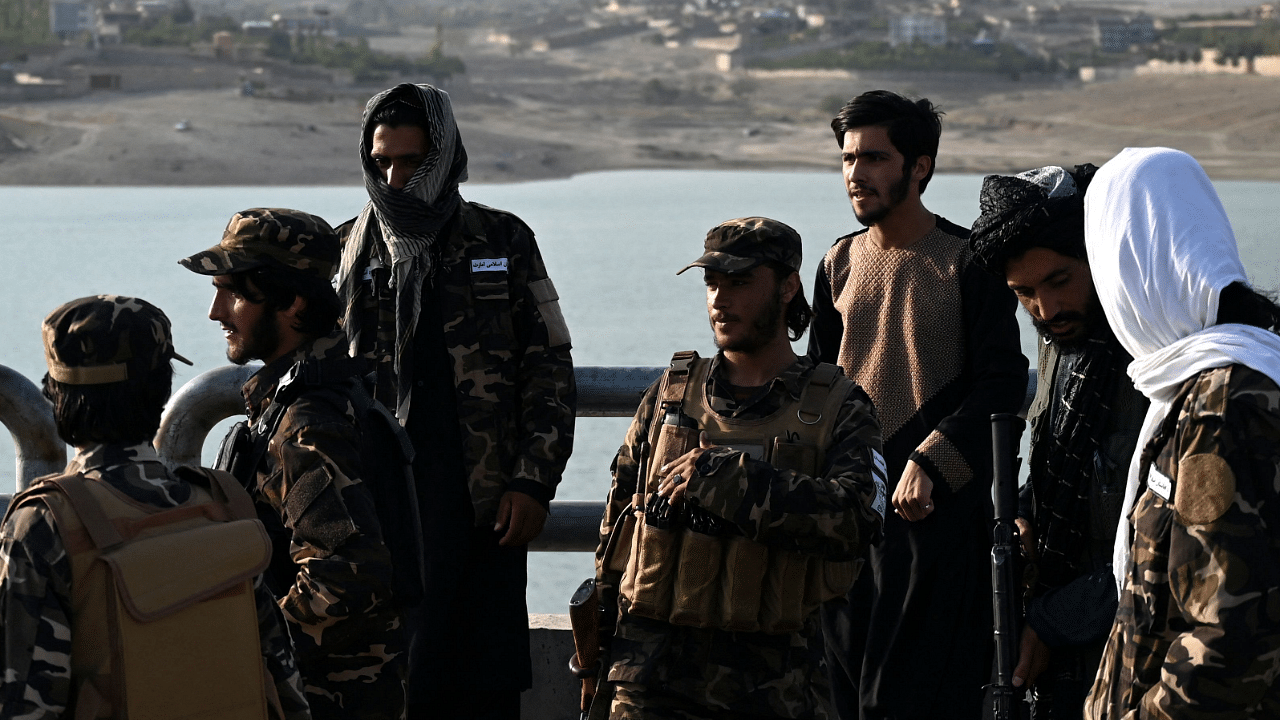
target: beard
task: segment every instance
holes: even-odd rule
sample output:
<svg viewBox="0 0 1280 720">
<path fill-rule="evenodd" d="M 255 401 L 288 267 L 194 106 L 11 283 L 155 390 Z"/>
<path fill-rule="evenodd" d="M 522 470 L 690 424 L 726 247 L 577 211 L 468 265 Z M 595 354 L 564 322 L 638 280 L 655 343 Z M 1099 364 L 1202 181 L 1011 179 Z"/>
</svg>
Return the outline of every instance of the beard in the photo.
<svg viewBox="0 0 1280 720">
<path fill-rule="evenodd" d="M 1108 328 L 1105 316 L 1097 296 L 1092 294 L 1085 312 L 1073 311 L 1063 311 L 1046 321 L 1032 319 L 1032 325 L 1046 344 L 1054 344 L 1062 354 L 1077 354 L 1086 348 L 1090 339 L 1097 335 L 1099 328 Z M 1080 331 L 1068 338 L 1061 338 L 1052 333 L 1050 325 L 1056 322 L 1074 322 L 1080 322 Z"/>
<path fill-rule="evenodd" d="M 773 342 L 777 335 L 784 309 L 781 297 L 781 286 L 767 304 L 749 324 L 748 332 L 737 338 L 723 340 L 715 333 L 713 324 L 713 340 L 718 350 L 749 353 L 764 347 Z"/>
<path fill-rule="evenodd" d="M 860 214 L 855 207 L 854 211 L 855 217 L 862 226 L 868 227 L 884 219 L 906 199 L 912 181 L 911 175 L 904 169 L 899 181 L 890 186 L 888 193 L 888 199 L 878 207 L 866 211 Z"/>
<path fill-rule="evenodd" d="M 276 323 L 276 310 L 264 308 L 264 310 L 254 322 L 246 329 L 236 328 L 236 332 L 240 334 L 242 341 L 238 347 L 229 343 L 226 355 L 228 360 L 237 365 L 243 365 L 251 360 L 268 358 L 275 354 L 280 342 L 279 330 Z"/>
</svg>

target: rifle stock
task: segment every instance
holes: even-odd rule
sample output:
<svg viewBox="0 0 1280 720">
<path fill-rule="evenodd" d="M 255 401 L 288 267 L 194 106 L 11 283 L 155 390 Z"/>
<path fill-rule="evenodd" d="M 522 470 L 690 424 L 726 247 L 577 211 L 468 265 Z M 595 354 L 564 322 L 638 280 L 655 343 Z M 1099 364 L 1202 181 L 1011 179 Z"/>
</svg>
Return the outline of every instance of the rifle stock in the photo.
<svg viewBox="0 0 1280 720">
<path fill-rule="evenodd" d="M 992 414 L 993 482 L 994 521 L 991 560 L 996 661 L 995 678 L 991 687 L 992 715 L 995 720 L 1013 720 L 1019 717 L 1017 689 L 1012 685 L 1013 671 L 1017 662 L 1022 614 L 1018 565 L 1021 558 L 1016 524 L 1018 487 L 1017 483 L 1015 438 L 1020 436 L 1023 420 L 1012 414 Z"/>
</svg>

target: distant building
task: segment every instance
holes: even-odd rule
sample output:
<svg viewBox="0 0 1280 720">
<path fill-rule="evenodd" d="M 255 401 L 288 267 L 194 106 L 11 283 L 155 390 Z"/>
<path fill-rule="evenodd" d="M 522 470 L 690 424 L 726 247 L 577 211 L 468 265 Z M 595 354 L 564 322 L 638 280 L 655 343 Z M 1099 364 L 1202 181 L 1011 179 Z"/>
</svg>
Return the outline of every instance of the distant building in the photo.
<svg viewBox="0 0 1280 720">
<path fill-rule="evenodd" d="M 151 21 L 173 14 L 173 8 L 169 3 L 163 0 L 145 0 L 142 2 L 137 2 L 136 9 L 140 13 L 142 21 Z"/>
<path fill-rule="evenodd" d="M 751 28 L 753 32 L 766 35 L 777 33 L 786 33 L 802 30 L 807 26 L 804 21 L 785 9 L 773 8 L 766 10 L 753 12 L 751 18 Z"/>
<path fill-rule="evenodd" d="M 1095 21 L 1094 36 L 1095 43 L 1105 52 L 1126 52 L 1133 45 L 1144 45 L 1156 42 L 1156 33 L 1153 18 L 1142 14 L 1132 18 L 1099 18 Z"/>
<path fill-rule="evenodd" d="M 244 35 L 249 36 L 269 36 L 273 30 L 273 23 L 268 20 L 250 20 L 241 22 L 241 30 Z"/>
<path fill-rule="evenodd" d="M 735 49 L 730 51 L 717 53 L 716 58 L 716 69 L 720 72 L 725 73 L 744 68 L 744 54 L 739 50 Z"/>
<path fill-rule="evenodd" d="M 275 13 L 272 17 L 272 30 L 281 31 L 293 37 L 309 37 L 322 36 L 336 39 L 338 35 L 337 21 L 328 15 L 318 16 L 287 16 Z"/>
<path fill-rule="evenodd" d="M 50 18 L 51 32 L 55 35 L 62 37 L 92 30 L 94 25 L 94 16 L 92 7 L 86 2 L 58 2 L 50 2 Z"/>
<path fill-rule="evenodd" d="M 641 21 L 635 22 L 626 22 L 596 27 L 586 27 L 554 34 L 532 40 L 530 47 L 534 52 L 544 52 L 562 48 L 586 45 L 649 30 L 648 24 Z"/>
<path fill-rule="evenodd" d="M 98 9 L 94 31 L 96 39 L 100 44 L 112 45 L 121 43 L 124 29 L 139 25 L 142 21 L 142 13 L 136 10 L 128 10 L 110 7 Z"/>
<path fill-rule="evenodd" d="M 934 15 L 912 14 L 892 16 L 889 23 L 889 44 L 894 47 L 916 41 L 935 46 L 944 45 L 947 40 L 947 28 L 945 19 Z"/>
</svg>

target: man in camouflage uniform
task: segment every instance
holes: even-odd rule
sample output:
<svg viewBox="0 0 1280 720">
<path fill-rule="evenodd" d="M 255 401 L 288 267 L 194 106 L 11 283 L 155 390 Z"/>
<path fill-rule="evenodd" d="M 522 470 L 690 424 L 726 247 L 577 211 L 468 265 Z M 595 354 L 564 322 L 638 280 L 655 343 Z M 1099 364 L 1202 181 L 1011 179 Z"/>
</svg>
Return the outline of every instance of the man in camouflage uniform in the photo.
<svg viewBox="0 0 1280 720">
<path fill-rule="evenodd" d="M 393 410 L 413 441 L 427 557 L 427 599 L 410 618 L 410 717 L 514 718 L 519 716 L 520 692 L 533 684 L 525 600 L 527 543 L 539 534 L 571 450 L 576 398 L 569 334 L 532 231 L 515 215 L 462 200 L 457 185 L 466 180 L 466 157 L 447 94 L 429 85 L 404 84 L 371 98 L 364 113 L 360 157 L 370 202 L 358 218 L 338 229 L 345 241 L 338 286 L 346 305 L 343 320 L 354 355 L 371 359 L 376 366 L 377 398 Z"/>
<path fill-rule="evenodd" d="M 105 295 L 80 299 L 61 306 L 44 320 L 43 333 L 49 372 L 44 379 L 44 393 L 51 400 L 60 437 L 77 450 L 65 472 L 81 474 L 89 482 L 103 483 L 136 503 L 157 510 L 177 508 L 193 497 L 193 486 L 165 466 L 151 445 L 172 380 L 171 358 L 190 363 L 174 352 L 168 319 L 157 307 L 137 298 Z M 85 662 L 73 654 L 75 610 L 72 601 L 73 582 L 69 550 L 47 504 L 26 497 L 41 489 L 38 484 L 15 497 L 0 534 L 0 644 L 5 672 L 0 679 L 0 710 L 4 717 L 37 720 L 70 717 L 86 680 L 79 673 Z M 272 717 L 303 720 L 310 716 L 284 622 L 260 576 L 254 585 L 263 662 L 273 681 L 277 701 L 268 704 Z M 206 560 L 191 556 L 192 564 Z"/>
<path fill-rule="evenodd" d="M 1034 713 L 1039 720 L 1079 718 L 1115 614 L 1116 600 L 1112 579 L 1111 556 L 1127 472 L 1148 403 L 1124 372 L 1131 360 L 1106 322 L 1093 287 L 1084 244 L 1084 196 L 1096 167 L 1082 164 L 1073 173 L 1054 165 L 1011 176 L 987 176 L 980 197 L 981 214 L 969 238 L 976 263 L 1007 281 L 1039 332 L 1039 385 L 1029 413 L 1031 430 L 1030 481 L 1023 486 L 1018 525 L 1028 555 L 1035 558 L 1033 580 L 1013 683 L 1017 687 L 1034 685 Z"/>
<path fill-rule="evenodd" d="M 1100 302 L 1117 337 L 1134 359 L 1128 373 L 1152 403 L 1140 435 L 1142 454 L 1132 465 L 1114 554 L 1120 605 L 1084 713 L 1093 720 L 1143 718 L 1280 718 L 1280 445 L 1280 307 L 1248 286 L 1229 221 L 1207 176 L 1191 156 L 1164 148 L 1129 148 L 1099 169 L 1086 197 L 1086 246 Z"/>
<path fill-rule="evenodd" d="M 290 627 L 313 715 L 317 718 L 402 718 L 404 711 L 404 633 L 402 613 L 392 595 L 392 566 L 371 494 L 361 481 L 360 432 L 354 409 L 345 397 L 318 387 L 295 398 L 277 424 L 261 464 L 239 479 L 248 485 L 277 550 L 268 578 Z M 336 234 L 323 219 L 295 210 L 254 208 L 233 215 L 218 245 L 179 261 L 188 270 L 213 277 L 215 296 L 208 316 L 222 325 L 228 345 L 227 357 L 238 365 L 257 358 L 266 363 L 242 388 L 250 425 L 257 423 L 289 382 L 331 383 L 357 374 L 360 364 L 348 357 L 346 337 L 337 326 L 339 303 L 330 282 L 340 250 Z"/>
<path fill-rule="evenodd" d="M 798 275 L 802 247 L 799 235 L 787 225 L 765 218 L 744 218 L 724 223 L 708 232 L 703 256 L 687 267 L 704 267 L 708 312 L 719 352 L 712 361 L 705 383 L 705 406 L 719 417 L 751 423 L 771 418 L 800 398 L 824 367 L 846 391 L 821 451 L 826 456 L 817 475 L 782 469 L 730 446 L 711 446 L 704 431 L 699 446 L 651 473 L 645 471 L 654 423 L 665 423 L 680 406 L 658 408 L 663 379 L 648 388 L 617 455 L 597 557 L 597 581 L 609 598 L 623 589 L 605 671 L 613 694 L 609 717 L 617 719 L 714 718 L 828 718 L 830 691 L 816 602 L 798 630 L 778 633 L 730 631 L 716 627 L 692 627 L 636 615 L 626 596 L 615 548 L 637 541 L 610 537 L 625 533 L 628 504 L 653 501 L 652 483 L 661 478 L 658 494 L 692 525 L 694 517 L 768 547 L 768 552 L 796 551 L 810 558 L 861 563 L 869 543 L 878 536 L 887 500 L 879 427 L 869 397 L 835 368 L 795 355 L 789 342 L 804 333 L 811 315 Z M 603 708 L 593 707 L 592 717 L 604 717 Z M 609 702 L 606 692 L 595 703 Z"/>
</svg>

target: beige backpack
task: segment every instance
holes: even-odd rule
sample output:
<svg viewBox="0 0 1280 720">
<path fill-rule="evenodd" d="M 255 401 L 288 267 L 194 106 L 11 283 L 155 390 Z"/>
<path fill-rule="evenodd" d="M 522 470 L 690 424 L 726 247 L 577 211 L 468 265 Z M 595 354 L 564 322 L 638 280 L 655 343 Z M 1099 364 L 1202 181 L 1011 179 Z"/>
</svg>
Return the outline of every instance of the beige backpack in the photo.
<svg viewBox="0 0 1280 720">
<path fill-rule="evenodd" d="M 275 687 L 262 661 L 253 579 L 268 566 L 271 545 L 246 493 L 229 474 L 197 468 L 180 468 L 177 473 L 192 485 L 192 498 L 176 508 L 158 508 L 138 503 L 108 485 L 73 474 L 44 478 L 14 499 L 13 507 L 40 501 L 50 509 L 70 559 L 72 574 L 72 712 L 76 720 L 103 718 L 158 720 L 255 720 L 268 718 L 268 697 L 275 701 Z"/>
</svg>

